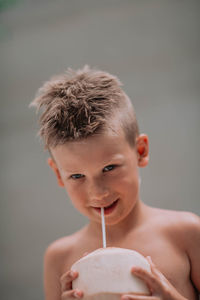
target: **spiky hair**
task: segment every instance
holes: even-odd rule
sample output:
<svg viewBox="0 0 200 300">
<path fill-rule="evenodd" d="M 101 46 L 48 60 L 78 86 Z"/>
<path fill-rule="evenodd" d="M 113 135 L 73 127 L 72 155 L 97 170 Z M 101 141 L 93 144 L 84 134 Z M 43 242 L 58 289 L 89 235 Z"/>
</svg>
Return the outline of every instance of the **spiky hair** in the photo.
<svg viewBox="0 0 200 300">
<path fill-rule="evenodd" d="M 99 70 L 93 69 L 86 65 L 83 69 L 75 71 L 69 68 L 66 73 L 52 78 L 43 85 L 39 90 L 35 98 L 30 105 L 37 107 L 37 113 L 42 107 L 43 111 L 39 119 L 40 129 L 38 133 L 44 141 L 46 150 L 68 141 L 82 139 L 97 134 L 101 133 L 108 128 L 112 128 L 112 120 L 118 117 L 122 127 L 128 139 L 130 138 L 133 144 L 138 131 L 138 127 L 133 107 L 130 100 L 121 88 L 121 83 L 118 78 L 108 73 Z"/>
</svg>

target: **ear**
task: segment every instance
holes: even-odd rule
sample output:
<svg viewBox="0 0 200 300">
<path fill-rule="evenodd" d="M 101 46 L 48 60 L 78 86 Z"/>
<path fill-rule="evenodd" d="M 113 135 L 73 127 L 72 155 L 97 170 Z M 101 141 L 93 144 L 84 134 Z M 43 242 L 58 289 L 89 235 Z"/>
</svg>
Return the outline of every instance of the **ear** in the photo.
<svg viewBox="0 0 200 300">
<path fill-rule="evenodd" d="M 56 175 L 58 183 L 58 184 L 60 187 L 64 187 L 64 183 L 63 182 L 59 171 L 56 164 L 52 158 L 48 158 L 48 161 L 47 161 L 49 165 Z"/>
<path fill-rule="evenodd" d="M 140 167 L 144 167 L 148 165 L 149 159 L 149 145 L 148 136 L 146 134 L 142 134 L 138 136 L 136 143 L 136 148 L 138 160 L 138 166 Z"/>
</svg>

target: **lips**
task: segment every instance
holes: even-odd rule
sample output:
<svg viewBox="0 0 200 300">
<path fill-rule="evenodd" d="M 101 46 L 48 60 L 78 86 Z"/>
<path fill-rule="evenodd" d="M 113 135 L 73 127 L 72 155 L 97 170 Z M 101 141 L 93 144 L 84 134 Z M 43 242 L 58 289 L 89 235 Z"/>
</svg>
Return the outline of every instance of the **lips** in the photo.
<svg viewBox="0 0 200 300">
<path fill-rule="evenodd" d="M 119 199 L 115 200 L 114 202 L 107 206 L 103 207 L 104 209 L 104 214 L 107 215 L 111 213 L 115 208 L 117 205 Z M 95 210 L 99 213 L 101 213 L 101 207 L 94 207 Z"/>
</svg>

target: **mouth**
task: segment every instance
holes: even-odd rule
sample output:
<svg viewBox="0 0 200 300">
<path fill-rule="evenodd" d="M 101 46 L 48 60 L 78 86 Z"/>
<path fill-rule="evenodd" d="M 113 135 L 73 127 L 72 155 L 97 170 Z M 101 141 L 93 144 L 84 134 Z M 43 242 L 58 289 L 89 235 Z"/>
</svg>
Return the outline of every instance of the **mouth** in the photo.
<svg viewBox="0 0 200 300">
<path fill-rule="evenodd" d="M 112 213 L 116 207 L 119 200 L 119 199 L 116 200 L 110 205 L 102 208 L 104 208 L 104 215 L 108 215 Z M 101 214 L 101 207 L 94 207 L 95 210 L 100 214 Z"/>
</svg>

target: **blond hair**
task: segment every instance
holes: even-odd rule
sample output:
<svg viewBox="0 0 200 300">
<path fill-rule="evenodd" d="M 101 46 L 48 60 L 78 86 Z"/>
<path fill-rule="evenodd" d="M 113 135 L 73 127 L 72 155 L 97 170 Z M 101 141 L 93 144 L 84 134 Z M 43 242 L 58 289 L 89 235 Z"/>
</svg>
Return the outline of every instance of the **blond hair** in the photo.
<svg viewBox="0 0 200 300">
<path fill-rule="evenodd" d="M 122 85 L 118 78 L 108 73 L 85 66 L 84 68 L 76 71 L 69 68 L 66 73 L 53 78 L 48 81 L 39 89 L 35 99 L 31 102 L 30 106 L 35 106 L 38 112 L 42 107 L 43 111 L 39 119 L 40 129 L 38 133 L 45 143 L 45 149 L 49 149 L 58 145 L 74 140 L 82 139 L 96 134 L 100 134 L 109 128 L 112 129 L 113 121 L 119 121 L 122 129 L 128 141 L 131 145 L 135 145 L 135 139 L 139 132 L 138 126 L 133 107 L 130 100 L 121 88 Z"/>
</svg>

